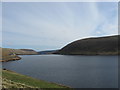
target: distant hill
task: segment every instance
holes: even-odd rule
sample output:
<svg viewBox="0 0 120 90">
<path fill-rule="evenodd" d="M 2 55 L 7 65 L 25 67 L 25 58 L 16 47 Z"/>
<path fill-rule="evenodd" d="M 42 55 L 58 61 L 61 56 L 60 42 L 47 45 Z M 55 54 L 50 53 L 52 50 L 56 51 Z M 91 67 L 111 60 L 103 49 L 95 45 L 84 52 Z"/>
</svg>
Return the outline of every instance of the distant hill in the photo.
<svg viewBox="0 0 120 90">
<path fill-rule="evenodd" d="M 120 43 L 117 42 L 120 42 L 119 37 L 118 39 L 119 35 L 117 35 L 115 36 L 99 37 L 88 38 L 75 41 L 67 45 L 58 51 L 54 53 L 56 54 L 75 55 L 115 55 L 120 54 L 120 53 L 117 53 L 120 52 L 120 50 L 118 51 L 118 44 L 120 44 Z"/>
<path fill-rule="evenodd" d="M 44 54 L 52 54 L 58 51 L 59 50 L 48 50 L 44 51 L 39 51 L 38 53 L 43 55 Z"/>
<path fill-rule="evenodd" d="M 13 52 L 17 55 L 34 55 L 38 54 L 35 50 L 29 49 L 12 49 Z"/>
<path fill-rule="evenodd" d="M 0 61 L 9 61 L 22 59 L 18 56 L 16 55 L 34 55 L 39 54 L 35 51 L 30 49 L 16 49 L 4 48 L 0 48 Z"/>
</svg>

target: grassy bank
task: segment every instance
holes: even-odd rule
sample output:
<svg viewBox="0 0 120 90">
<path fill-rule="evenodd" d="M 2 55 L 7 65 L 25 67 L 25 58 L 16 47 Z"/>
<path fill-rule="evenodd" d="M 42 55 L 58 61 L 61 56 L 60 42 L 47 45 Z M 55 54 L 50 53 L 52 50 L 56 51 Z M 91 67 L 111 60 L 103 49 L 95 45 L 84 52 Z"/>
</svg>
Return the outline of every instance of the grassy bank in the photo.
<svg viewBox="0 0 120 90">
<path fill-rule="evenodd" d="M 41 89 L 48 88 L 67 88 L 70 89 L 68 87 L 54 83 L 48 82 L 42 80 L 38 80 L 27 76 L 16 73 L 8 70 L 2 70 L 2 80 L 3 80 L 2 84 L 3 88 L 43 88 Z"/>
</svg>

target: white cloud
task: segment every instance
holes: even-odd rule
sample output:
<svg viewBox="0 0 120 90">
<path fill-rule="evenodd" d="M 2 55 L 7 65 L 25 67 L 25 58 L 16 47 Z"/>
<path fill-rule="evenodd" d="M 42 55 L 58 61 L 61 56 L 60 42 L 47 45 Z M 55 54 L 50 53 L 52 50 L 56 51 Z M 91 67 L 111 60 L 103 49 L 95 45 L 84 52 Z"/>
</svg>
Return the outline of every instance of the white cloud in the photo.
<svg viewBox="0 0 120 90">
<path fill-rule="evenodd" d="M 103 24 L 100 29 L 101 29 L 101 31 L 107 34 L 116 34 L 116 22 L 112 23 L 109 23 L 109 20 L 107 20 L 103 13 L 100 12 L 98 8 L 97 3 L 53 3 L 53 5 L 49 3 L 45 4 L 41 3 L 43 4 L 36 4 L 38 5 L 33 4 L 29 4 L 25 5 L 25 6 L 21 4 L 17 6 L 16 7 L 16 8 L 8 6 L 8 8 L 5 8 L 6 11 L 4 11 L 5 16 L 3 18 L 3 31 L 6 36 L 4 38 L 5 41 L 3 42 L 11 42 L 15 45 L 33 45 L 33 47 L 36 45 L 46 46 L 47 45 L 54 46 L 59 48 L 70 42 L 78 39 L 87 37 L 92 36 L 92 32 L 94 32 L 99 25 L 103 23 Z M 8 33 L 9 32 L 14 33 L 19 35 L 15 35 Z M 25 9 L 20 9 L 20 5 L 23 8 Z M 10 34 L 10 38 L 6 35 L 8 35 Z M 7 9 L 10 10 L 8 12 Z M 96 31 L 99 32 L 100 34 L 100 31 Z M 10 14 L 8 15 L 5 14 Z"/>
</svg>

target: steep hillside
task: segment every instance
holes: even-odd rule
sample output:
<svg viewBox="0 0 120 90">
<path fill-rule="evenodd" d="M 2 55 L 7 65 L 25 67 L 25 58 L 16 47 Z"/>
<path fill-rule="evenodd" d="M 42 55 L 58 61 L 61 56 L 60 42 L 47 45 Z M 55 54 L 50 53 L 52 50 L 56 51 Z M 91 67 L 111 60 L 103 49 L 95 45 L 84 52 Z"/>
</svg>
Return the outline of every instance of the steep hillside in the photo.
<svg viewBox="0 0 120 90">
<path fill-rule="evenodd" d="M 60 50 L 56 52 L 56 54 L 60 54 L 75 55 L 117 55 L 118 53 L 118 45 L 120 41 L 118 37 L 120 36 L 117 35 L 115 36 L 109 36 L 105 37 L 91 38 L 83 39 L 75 41 L 67 45 Z"/>
</svg>

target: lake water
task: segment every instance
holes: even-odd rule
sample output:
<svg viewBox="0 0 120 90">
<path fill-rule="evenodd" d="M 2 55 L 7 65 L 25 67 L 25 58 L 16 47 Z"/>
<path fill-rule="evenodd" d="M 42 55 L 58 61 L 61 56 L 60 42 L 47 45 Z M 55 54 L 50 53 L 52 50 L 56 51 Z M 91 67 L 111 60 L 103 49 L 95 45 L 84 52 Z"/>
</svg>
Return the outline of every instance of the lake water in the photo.
<svg viewBox="0 0 120 90">
<path fill-rule="evenodd" d="M 81 56 L 63 55 L 24 55 L 26 56 L 21 56 L 22 58 L 21 60 L 17 61 L 3 62 L 3 68 L 5 68 L 22 74 L 26 75 L 43 80 L 44 80 L 57 83 L 62 84 L 75 88 L 117 88 L 118 86 L 118 56 Z"/>
</svg>

